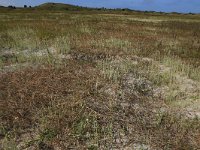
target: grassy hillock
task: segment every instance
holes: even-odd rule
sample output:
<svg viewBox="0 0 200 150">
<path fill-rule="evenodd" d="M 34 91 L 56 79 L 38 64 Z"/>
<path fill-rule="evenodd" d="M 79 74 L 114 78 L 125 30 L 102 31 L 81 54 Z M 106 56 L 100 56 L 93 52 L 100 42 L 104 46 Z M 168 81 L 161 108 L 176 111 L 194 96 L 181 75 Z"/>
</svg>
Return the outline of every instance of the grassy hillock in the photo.
<svg viewBox="0 0 200 150">
<path fill-rule="evenodd" d="M 74 10 L 78 11 L 88 9 L 88 8 L 77 6 L 72 5 L 68 4 L 56 3 L 45 3 L 41 5 L 35 7 L 35 9 L 44 10 L 53 10 L 60 11 L 65 10 L 76 11 Z"/>
</svg>

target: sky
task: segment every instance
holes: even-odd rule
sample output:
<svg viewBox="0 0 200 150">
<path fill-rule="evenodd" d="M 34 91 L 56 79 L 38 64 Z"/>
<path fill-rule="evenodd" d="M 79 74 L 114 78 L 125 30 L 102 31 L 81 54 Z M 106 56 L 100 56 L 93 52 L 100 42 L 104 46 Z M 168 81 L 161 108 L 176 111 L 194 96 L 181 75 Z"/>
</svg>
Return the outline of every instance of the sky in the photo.
<svg viewBox="0 0 200 150">
<path fill-rule="evenodd" d="M 47 2 L 55 2 L 71 4 L 83 6 L 92 7 L 97 7 L 116 8 L 127 8 L 137 10 L 157 11 L 169 12 L 173 12 L 190 13 L 188 12 L 196 13 L 200 13 L 200 0 L 0 0 L 0 5 L 6 6 L 11 5 L 18 6 L 29 5 L 33 6 L 41 4 Z"/>
</svg>

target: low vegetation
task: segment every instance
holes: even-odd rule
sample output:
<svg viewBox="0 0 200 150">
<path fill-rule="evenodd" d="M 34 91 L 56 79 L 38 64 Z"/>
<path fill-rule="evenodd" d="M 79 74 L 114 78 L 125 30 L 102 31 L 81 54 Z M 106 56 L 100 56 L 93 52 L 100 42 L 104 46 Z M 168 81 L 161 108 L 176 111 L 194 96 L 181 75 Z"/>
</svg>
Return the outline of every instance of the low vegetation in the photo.
<svg viewBox="0 0 200 150">
<path fill-rule="evenodd" d="M 0 8 L 0 140 L 0 149 L 38 149 L 42 150 L 87 149 L 91 150 L 100 149 L 114 149 L 177 150 L 200 149 L 200 60 L 200 14 L 169 14 L 150 12 L 141 12 L 126 10 L 102 10 L 82 8 L 75 6 L 50 3 L 35 7 L 23 9 L 14 9 Z"/>
</svg>

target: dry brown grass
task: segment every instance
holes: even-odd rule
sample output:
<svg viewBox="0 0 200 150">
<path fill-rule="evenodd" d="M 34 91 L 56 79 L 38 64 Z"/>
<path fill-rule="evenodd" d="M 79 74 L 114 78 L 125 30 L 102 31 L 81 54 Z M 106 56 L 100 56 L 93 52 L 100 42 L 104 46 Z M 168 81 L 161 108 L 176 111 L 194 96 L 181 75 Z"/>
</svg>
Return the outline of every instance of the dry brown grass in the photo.
<svg viewBox="0 0 200 150">
<path fill-rule="evenodd" d="M 138 94 L 129 91 L 129 86 L 125 76 L 118 84 L 110 82 L 108 79 L 101 75 L 98 69 L 92 64 L 78 60 L 74 61 L 72 60 L 67 63 L 65 67 L 57 68 L 50 66 L 43 67 L 36 70 L 29 68 L 16 72 L 1 75 L 0 81 L 1 95 L 0 99 L 1 121 L 1 135 L 5 139 L 1 142 L 5 146 L 5 142 L 11 142 L 12 139 L 16 143 L 21 145 L 20 149 L 28 147 L 33 147 L 41 149 L 45 147 L 66 149 L 71 148 L 85 149 L 86 148 L 100 148 L 104 149 L 133 147 L 137 142 L 149 145 L 154 149 L 192 149 L 198 147 L 199 143 L 199 124 L 197 120 L 184 119 L 184 116 L 177 117 L 176 112 L 168 113 L 164 111 L 166 106 L 161 100 L 146 97 L 143 92 Z M 115 93 L 113 96 L 111 91 Z"/>
<path fill-rule="evenodd" d="M 154 89 L 159 89 L 163 86 L 169 86 L 171 92 L 178 84 L 173 80 L 178 73 L 183 79 L 192 79 L 195 83 L 199 82 L 199 30 L 199 15 L 170 15 L 135 13 L 125 15 L 111 14 L 113 15 L 90 14 L 86 11 L 82 14 L 75 12 L 64 13 L 60 12 L 55 13 L 51 12 L 44 14 L 39 11 L 32 13 L 28 11 L 15 13 L 11 11 L 0 14 L 0 64 L 1 68 L 0 77 L 0 149 L 23 149 L 27 148 L 40 149 L 130 149 L 173 149 L 200 149 L 200 128 L 199 119 L 194 117 L 188 118 L 180 105 L 173 107 L 164 96 L 154 96 Z M 180 102 L 180 97 L 183 101 L 186 94 L 181 96 L 170 95 L 170 100 Z M 160 66 L 172 69 L 169 73 L 161 74 Z M 23 66 L 9 71 L 5 69 L 17 64 Z M 50 48 L 56 49 L 56 54 L 49 52 Z M 6 51 L 13 51 L 12 56 L 4 53 Z M 38 54 L 46 52 L 44 57 Z M 59 53 L 63 57 L 58 60 Z M 192 102 L 198 98 L 193 96 Z M 24 52 L 31 53 L 30 57 Z"/>
</svg>

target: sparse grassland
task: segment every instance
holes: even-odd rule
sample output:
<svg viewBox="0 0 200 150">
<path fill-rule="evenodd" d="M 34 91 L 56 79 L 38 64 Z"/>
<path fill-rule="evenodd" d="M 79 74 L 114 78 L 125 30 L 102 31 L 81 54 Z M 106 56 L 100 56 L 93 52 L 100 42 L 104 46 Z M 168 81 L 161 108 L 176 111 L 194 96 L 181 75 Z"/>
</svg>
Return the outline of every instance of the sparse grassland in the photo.
<svg viewBox="0 0 200 150">
<path fill-rule="evenodd" d="M 0 10 L 0 149 L 62 149 L 88 149 L 92 150 L 99 149 L 149 149 L 167 150 L 184 149 L 200 149 L 200 20 L 200 16 L 196 15 L 148 13 L 124 11 L 101 11 L 84 9 L 84 11 L 48 11 L 41 9 L 29 10 Z"/>
</svg>

